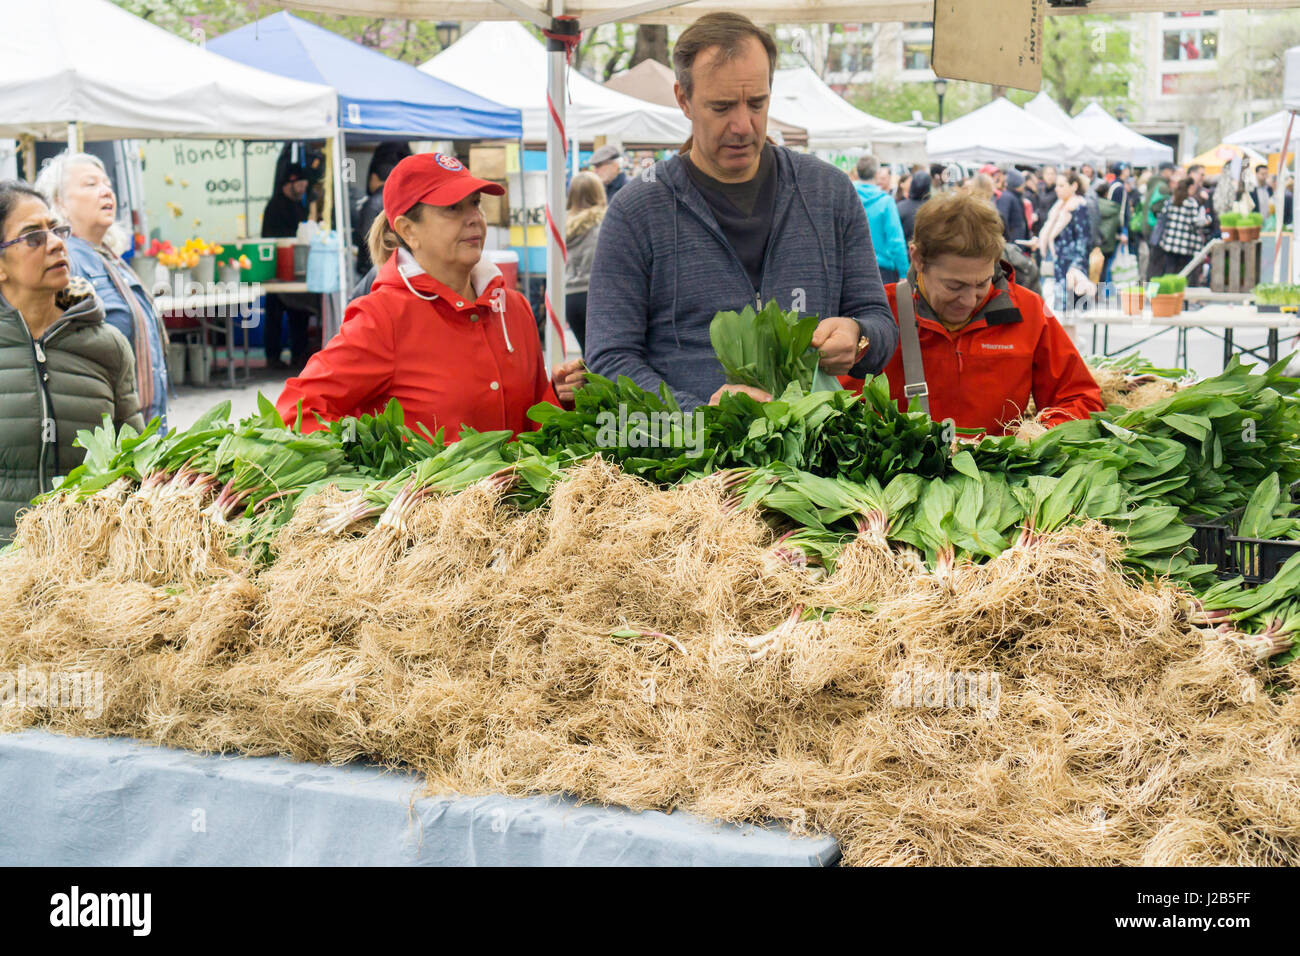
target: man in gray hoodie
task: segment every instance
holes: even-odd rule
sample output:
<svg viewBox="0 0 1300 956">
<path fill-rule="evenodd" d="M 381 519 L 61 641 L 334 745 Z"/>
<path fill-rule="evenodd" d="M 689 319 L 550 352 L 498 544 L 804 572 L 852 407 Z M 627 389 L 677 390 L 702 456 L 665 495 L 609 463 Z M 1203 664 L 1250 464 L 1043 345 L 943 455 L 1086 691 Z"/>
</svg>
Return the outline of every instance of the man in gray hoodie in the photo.
<svg viewBox="0 0 1300 956">
<path fill-rule="evenodd" d="M 587 365 L 593 372 L 613 378 L 624 374 L 649 391 L 666 381 L 684 410 L 715 401 L 723 390 L 745 391 L 764 401 L 769 395 L 745 386 L 729 385 L 710 343 L 709 327 L 715 313 L 776 300 L 782 308 L 822 317 L 813 341 L 827 373 L 862 376 L 882 370 L 895 352 L 899 335 L 880 279 L 864 209 L 847 175 L 820 160 L 766 142 L 766 124 L 776 49 L 770 36 L 742 15 L 721 13 L 702 16 L 679 37 L 673 51 L 678 103 L 692 124 L 692 135 L 680 152 L 624 186 L 611 203 L 598 242 L 588 294 Z"/>
</svg>

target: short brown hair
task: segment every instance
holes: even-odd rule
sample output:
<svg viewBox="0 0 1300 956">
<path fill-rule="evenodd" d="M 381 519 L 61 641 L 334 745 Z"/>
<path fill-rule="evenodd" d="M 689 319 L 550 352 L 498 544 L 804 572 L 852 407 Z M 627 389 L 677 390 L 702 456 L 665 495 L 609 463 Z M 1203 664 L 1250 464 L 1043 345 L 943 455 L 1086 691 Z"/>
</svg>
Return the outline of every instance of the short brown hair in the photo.
<svg viewBox="0 0 1300 956">
<path fill-rule="evenodd" d="M 999 260 L 1003 253 L 1003 223 L 995 207 L 987 201 L 968 194 L 949 193 L 933 196 L 917 210 L 913 231 L 914 258 L 929 262 L 945 254 L 984 260 Z"/>
<path fill-rule="evenodd" d="M 676 79 L 688 100 L 693 94 L 692 68 L 697 56 L 706 49 L 719 47 L 718 63 L 727 62 L 741 54 L 746 37 L 754 37 L 762 44 L 769 61 L 769 84 L 773 79 L 777 56 L 777 48 L 770 34 L 743 15 L 726 12 L 705 14 L 689 26 L 676 41 L 672 55 Z"/>
</svg>

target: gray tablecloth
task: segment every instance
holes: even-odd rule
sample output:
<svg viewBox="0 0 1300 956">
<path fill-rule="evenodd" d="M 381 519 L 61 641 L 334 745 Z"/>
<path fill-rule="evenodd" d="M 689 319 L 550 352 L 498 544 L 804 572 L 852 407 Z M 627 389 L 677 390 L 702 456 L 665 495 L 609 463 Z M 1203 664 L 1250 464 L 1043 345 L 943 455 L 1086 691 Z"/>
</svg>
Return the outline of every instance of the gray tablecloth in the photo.
<svg viewBox="0 0 1300 956">
<path fill-rule="evenodd" d="M 268 758 L 206 756 L 120 738 L 84 739 L 31 730 L 0 736 L 0 865 L 829 865 L 840 857 L 836 842 L 828 837 L 794 838 L 783 830 L 720 824 L 685 815 L 585 806 L 564 798 L 422 798 L 419 778 L 364 765 L 333 767 Z"/>
</svg>

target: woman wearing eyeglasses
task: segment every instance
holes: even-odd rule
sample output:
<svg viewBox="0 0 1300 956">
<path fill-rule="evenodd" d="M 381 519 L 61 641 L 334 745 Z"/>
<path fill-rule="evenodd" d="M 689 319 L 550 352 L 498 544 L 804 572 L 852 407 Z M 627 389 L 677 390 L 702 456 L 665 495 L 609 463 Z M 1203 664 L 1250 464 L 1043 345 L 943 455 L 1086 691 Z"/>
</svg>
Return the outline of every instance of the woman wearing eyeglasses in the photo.
<svg viewBox="0 0 1300 956">
<path fill-rule="evenodd" d="M 168 380 L 165 364 L 167 334 L 152 299 L 133 270 L 121 258 L 115 249 L 124 248 L 129 239 L 115 235 L 116 200 L 112 183 L 100 158 L 89 154 L 63 152 L 44 166 L 34 185 L 48 198 L 57 214 L 72 228 L 72 236 L 67 244 L 72 275 L 88 278 L 102 303 L 106 321 L 125 335 L 135 354 L 137 391 L 145 421 L 161 416 L 165 432 Z"/>
<path fill-rule="evenodd" d="M 67 244 L 70 228 L 60 223 L 40 193 L 19 182 L 0 181 L 0 543 L 13 537 L 16 513 L 38 495 L 51 488 L 54 477 L 66 474 L 83 461 L 85 450 L 72 446 L 78 430 L 99 427 L 105 414 L 118 429 L 125 423 L 142 430 L 135 380 L 135 358 L 124 336 L 105 322 L 103 310 L 88 281 L 70 275 Z"/>
</svg>

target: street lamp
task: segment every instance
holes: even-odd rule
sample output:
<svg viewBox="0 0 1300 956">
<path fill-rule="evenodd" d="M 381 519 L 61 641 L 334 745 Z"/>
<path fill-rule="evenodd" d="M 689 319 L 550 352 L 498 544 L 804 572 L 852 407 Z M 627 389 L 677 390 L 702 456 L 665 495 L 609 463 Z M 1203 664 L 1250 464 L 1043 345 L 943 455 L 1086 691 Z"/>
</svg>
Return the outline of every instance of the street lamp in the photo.
<svg viewBox="0 0 1300 956">
<path fill-rule="evenodd" d="M 448 47 L 458 39 L 460 31 L 460 24 L 456 22 L 443 21 L 436 23 L 435 32 L 442 49 L 446 49 Z"/>
<path fill-rule="evenodd" d="M 940 77 L 935 79 L 933 84 L 938 102 L 938 124 L 942 126 L 943 120 L 943 104 L 948 84 L 946 79 Z"/>
</svg>

